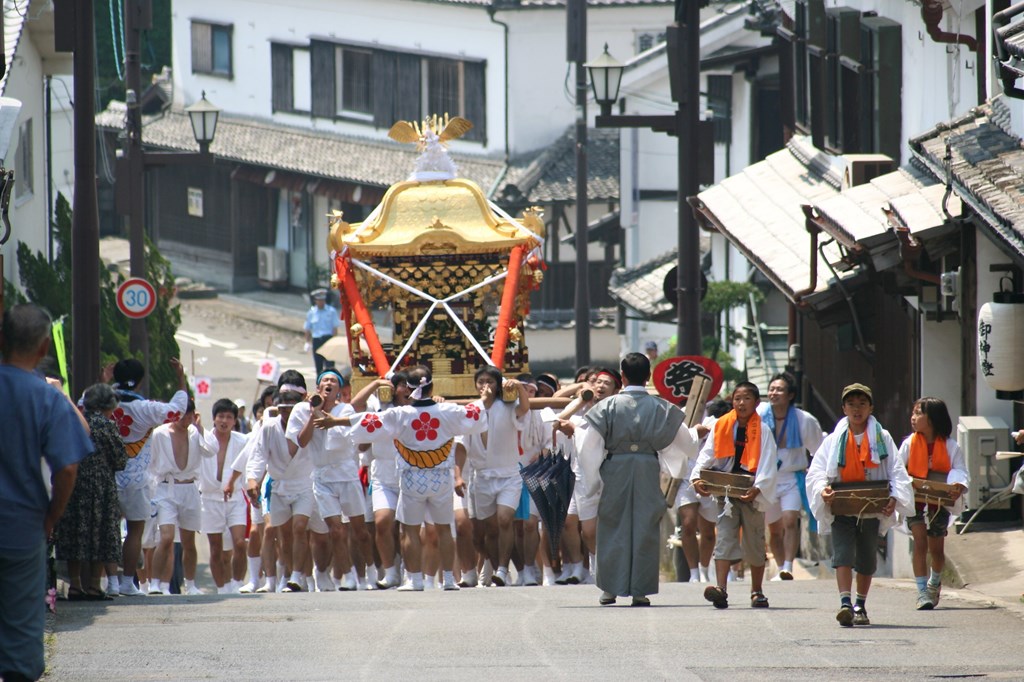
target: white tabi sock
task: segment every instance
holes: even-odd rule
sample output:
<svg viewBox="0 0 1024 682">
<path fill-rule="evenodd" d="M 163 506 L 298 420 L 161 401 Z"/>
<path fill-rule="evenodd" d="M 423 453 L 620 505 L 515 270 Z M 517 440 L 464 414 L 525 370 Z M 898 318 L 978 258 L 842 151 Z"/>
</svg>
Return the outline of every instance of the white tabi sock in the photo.
<svg viewBox="0 0 1024 682">
<path fill-rule="evenodd" d="M 394 582 L 398 580 L 400 576 L 397 564 L 385 569 L 385 573 L 386 579 L 390 582 Z"/>
<path fill-rule="evenodd" d="M 299 584 L 300 586 L 304 585 L 304 582 L 302 574 L 300 571 L 293 571 L 288 581 Z"/>
<path fill-rule="evenodd" d="M 262 558 L 258 556 L 256 557 L 247 557 L 248 570 L 249 574 L 249 581 L 258 587 L 260 580 L 260 573 L 262 566 Z"/>
<path fill-rule="evenodd" d="M 190 580 L 191 579 L 185 579 L 184 584 L 185 582 L 185 590 L 195 589 L 195 583 L 194 579 Z"/>
<path fill-rule="evenodd" d="M 267 584 L 268 590 L 272 592 L 276 592 L 277 582 L 277 576 L 267 576 Z"/>
<path fill-rule="evenodd" d="M 710 580 L 709 575 L 710 565 L 699 565 L 698 571 L 701 582 L 707 583 Z"/>
<path fill-rule="evenodd" d="M 790 572 L 791 574 L 793 567 L 793 562 L 791 561 L 784 561 L 781 570 L 783 571 Z"/>
<path fill-rule="evenodd" d="M 315 592 L 315 584 L 312 576 L 307 576 L 305 579 L 306 590 L 309 592 Z"/>
<path fill-rule="evenodd" d="M 424 589 L 434 589 L 436 585 L 435 583 L 436 579 L 434 575 L 428 575 L 423 578 Z"/>
</svg>

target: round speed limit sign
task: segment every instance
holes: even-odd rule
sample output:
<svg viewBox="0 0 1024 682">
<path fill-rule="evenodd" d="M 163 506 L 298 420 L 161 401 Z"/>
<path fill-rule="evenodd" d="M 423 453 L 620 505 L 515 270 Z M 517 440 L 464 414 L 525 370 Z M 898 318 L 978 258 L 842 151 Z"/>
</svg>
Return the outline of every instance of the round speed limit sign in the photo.
<svg viewBox="0 0 1024 682">
<path fill-rule="evenodd" d="M 117 290 L 116 299 L 119 310 L 126 316 L 132 319 L 138 319 L 145 318 L 155 309 L 157 297 L 154 287 L 146 280 L 139 278 L 130 278 L 121 284 Z"/>
</svg>

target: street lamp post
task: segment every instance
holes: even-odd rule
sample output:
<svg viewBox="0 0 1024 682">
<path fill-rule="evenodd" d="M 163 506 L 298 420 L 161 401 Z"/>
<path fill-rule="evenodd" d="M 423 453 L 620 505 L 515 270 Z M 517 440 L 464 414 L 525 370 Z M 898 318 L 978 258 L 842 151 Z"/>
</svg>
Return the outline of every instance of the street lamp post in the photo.
<svg viewBox="0 0 1024 682">
<path fill-rule="evenodd" d="M 127 216 L 129 224 L 130 276 L 144 279 L 146 275 L 145 259 L 144 174 L 146 168 L 176 164 L 208 164 L 213 162 L 213 155 L 208 151 L 215 133 L 219 110 L 207 101 L 204 91 L 200 100 L 185 110 L 191 120 L 194 136 L 200 148 L 200 152 L 145 152 L 142 144 L 141 91 L 141 30 L 149 28 L 141 0 L 130 0 L 126 3 L 124 20 L 125 50 L 126 115 L 124 144 L 117 165 L 117 184 L 120 211 Z M 129 349 L 133 355 L 139 356 L 146 370 L 145 377 L 149 377 L 149 342 L 145 318 L 130 320 Z"/>
<path fill-rule="evenodd" d="M 697 152 L 699 119 L 699 1 L 691 0 L 687 2 L 677 2 L 677 22 L 667 28 L 667 48 L 673 99 L 680 103 L 674 115 L 611 115 L 611 107 L 616 102 L 624 66 L 609 54 L 606 46 L 603 54 L 588 65 L 595 98 L 602 112 L 595 120 L 595 127 L 646 128 L 676 136 L 678 141 L 678 186 L 677 355 L 702 355 L 700 324 L 700 262 L 699 227 L 685 198 L 699 192 L 699 156 Z"/>
</svg>

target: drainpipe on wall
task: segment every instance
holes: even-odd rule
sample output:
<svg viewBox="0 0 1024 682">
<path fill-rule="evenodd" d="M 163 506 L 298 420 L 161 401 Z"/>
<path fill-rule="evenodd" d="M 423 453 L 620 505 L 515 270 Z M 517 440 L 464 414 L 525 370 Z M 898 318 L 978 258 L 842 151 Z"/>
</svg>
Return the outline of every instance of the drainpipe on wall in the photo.
<svg viewBox="0 0 1024 682">
<path fill-rule="evenodd" d="M 818 274 L 817 272 L 818 264 L 818 235 L 823 231 L 817 223 L 818 216 L 816 209 L 810 205 L 801 205 L 801 209 L 805 216 L 805 228 L 810 235 L 811 239 L 810 260 L 810 279 L 808 287 L 793 293 L 794 304 L 799 305 L 802 298 L 816 290 Z M 791 328 L 790 335 L 792 336 L 793 332 Z M 791 344 L 796 342 L 791 340 Z"/>
<path fill-rule="evenodd" d="M 1017 74 L 1002 65 L 1011 58 L 1005 47 L 1005 39 L 1016 33 L 1020 27 L 1016 25 L 1009 25 L 1012 19 L 1024 11 L 1024 1 L 995 14 L 992 18 L 992 30 L 995 54 L 999 75 L 1005 96 L 1017 99 L 1024 99 L 1024 90 L 1016 87 Z"/>
<path fill-rule="evenodd" d="M 944 44 L 956 44 L 963 45 L 974 52 L 978 53 L 978 40 L 972 36 L 944 31 L 939 27 L 944 15 L 944 9 L 941 0 L 922 0 L 921 13 L 928 35 L 937 43 Z"/>
<path fill-rule="evenodd" d="M 504 40 L 503 73 L 503 85 L 504 91 L 503 95 L 504 117 L 503 129 L 504 137 L 504 166 L 486 195 L 491 199 L 509 171 L 510 155 L 509 132 L 509 27 L 507 23 L 496 19 L 496 9 L 493 5 L 488 7 L 487 12 L 491 22 L 502 27 Z"/>
</svg>

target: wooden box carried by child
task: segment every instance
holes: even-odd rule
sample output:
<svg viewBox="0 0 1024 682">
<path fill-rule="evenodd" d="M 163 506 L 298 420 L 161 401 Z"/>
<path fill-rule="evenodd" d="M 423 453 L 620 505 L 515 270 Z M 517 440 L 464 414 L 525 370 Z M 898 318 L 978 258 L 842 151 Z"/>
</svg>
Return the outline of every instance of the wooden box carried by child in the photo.
<svg viewBox="0 0 1024 682">
<path fill-rule="evenodd" d="M 958 484 L 946 484 L 947 474 L 932 472 L 927 479 L 913 478 L 915 493 L 915 502 L 931 505 L 939 505 L 951 507 L 956 503 L 951 494 Z"/>
<path fill-rule="evenodd" d="M 738 498 L 746 494 L 753 485 L 755 476 L 746 474 L 736 474 L 708 469 L 701 469 L 700 479 L 705 482 L 707 488 L 712 495 Z"/>
<path fill-rule="evenodd" d="M 889 481 L 860 481 L 846 483 L 838 482 L 831 485 L 835 493 L 831 506 L 832 515 L 858 516 L 864 514 L 881 513 L 888 502 L 890 495 Z"/>
</svg>

